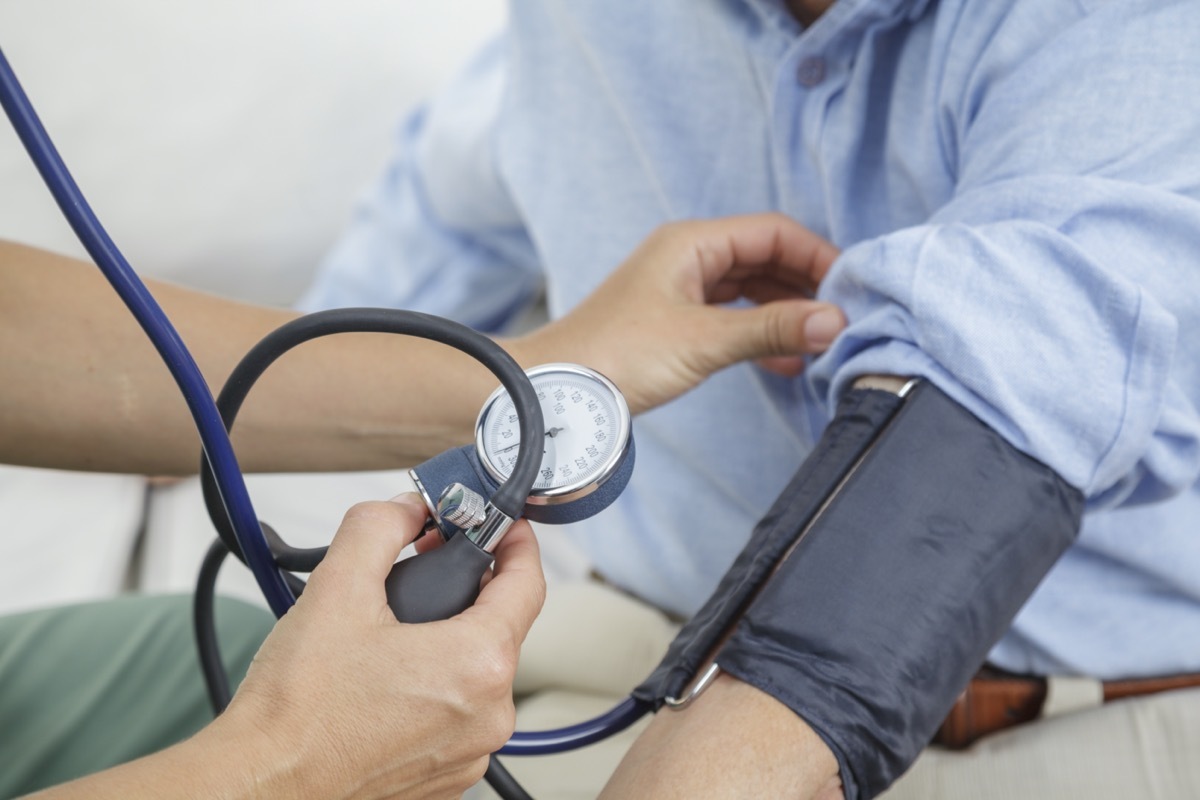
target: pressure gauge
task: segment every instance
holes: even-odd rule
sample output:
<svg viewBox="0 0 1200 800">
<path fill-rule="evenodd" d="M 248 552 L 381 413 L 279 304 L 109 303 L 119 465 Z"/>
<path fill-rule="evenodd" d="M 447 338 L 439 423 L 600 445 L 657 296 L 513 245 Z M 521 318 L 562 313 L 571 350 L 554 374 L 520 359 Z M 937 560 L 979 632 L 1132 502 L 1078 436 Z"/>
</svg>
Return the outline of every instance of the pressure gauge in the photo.
<svg viewBox="0 0 1200 800">
<path fill-rule="evenodd" d="M 545 431 L 541 447 L 543 453 L 538 476 L 527 502 L 537 505 L 552 505 L 571 502 L 594 492 L 613 476 L 623 463 L 629 446 L 631 422 L 627 404 L 616 386 L 602 375 L 590 369 L 572 364 L 547 364 L 527 371 L 542 409 Z M 518 451 L 522 444 L 520 427 L 512 398 L 501 387 L 484 404 L 476 426 L 476 448 L 482 464 L 495 482 L 506 480 L 514 468 Z"/>
<path fill-rule="evenodd" d="M 537 447 L 542 453 L 537 479 L 527 499 L 523 515 L 536 522 L 561 524 L 587 518 L 610 504 L 628 483 L 634 459 L 630 412 L 620 391 L 610 380 L 594 370 L 574 364 L 552 363 L 527 370 L 543 415 L 545 432 L 540 443 L 524 442 L 513 400 L 503 387 L 498 388 L 484 404 L 477 421 L 475 446 L 448 452 L 409 471 L 445 535 L 451 533 L 437 509 L 440 493 L 456 483 L 487 498 L 512 472 L 521 447 Z"/>
</svg>

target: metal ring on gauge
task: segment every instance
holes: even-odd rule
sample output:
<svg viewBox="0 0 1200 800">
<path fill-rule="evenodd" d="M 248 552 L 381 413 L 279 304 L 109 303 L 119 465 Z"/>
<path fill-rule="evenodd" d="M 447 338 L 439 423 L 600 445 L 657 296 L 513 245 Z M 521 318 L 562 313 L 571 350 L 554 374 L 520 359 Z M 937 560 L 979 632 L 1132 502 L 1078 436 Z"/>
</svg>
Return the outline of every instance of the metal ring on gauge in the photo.
<svg viewBox="0 0 1200 800">
<path fill-rule="evenodd" d="M 629 449 L 632 429 L 630 412 L 621 392 L 609 379 L 594 370 L 574 364 L 552 363 L 532 368 L 526 372 L 538 394 L 545 425 L 544 437 L 549 443 L 528 500 L 531 505 L 559 505 L 577 500 L 594 492 L 619 469 Z M 518 451 L 520 432 L 507 392 L 499 388 L 486 401 L 476 423 L 476 448 L 481 464 L 495 481 L 504 481 L 511 470 L 511 459 L 505 453 Z M 568 441 L 569 445 L 551 465 L 545 457 L 557 452 Z M 557 440 L 565 434 L 569 439 Z"/>
</svg>

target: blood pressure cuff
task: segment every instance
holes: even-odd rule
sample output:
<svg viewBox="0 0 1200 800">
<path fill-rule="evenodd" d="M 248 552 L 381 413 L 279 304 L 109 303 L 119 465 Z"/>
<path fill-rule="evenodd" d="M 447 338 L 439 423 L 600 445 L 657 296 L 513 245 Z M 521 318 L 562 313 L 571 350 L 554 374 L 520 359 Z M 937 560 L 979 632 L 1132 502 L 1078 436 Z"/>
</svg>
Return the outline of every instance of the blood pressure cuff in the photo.
<svg viewBox="0 0 1200 800">
<path fill-rule="evenodd" d="M 681 698 L 703 665 L 714 658 L 723 671 L 768 693 L 795 711 L 817 732 L 836 755 L 847 800 L 875 797 L 901 774 L 931 739 L 958 696 L 1042 578 L 1077 535 L 1084 498 L 1048 467 L 1024 455 L 931 384 L 920 383 L 905 397 L 875 389 L 850 391 L 815 449 L 753 533 L 747 545 L 704 607 L 685 625 L 657 669 L 634 695 L 659 707 L 666 698 Z"/>
</svg>

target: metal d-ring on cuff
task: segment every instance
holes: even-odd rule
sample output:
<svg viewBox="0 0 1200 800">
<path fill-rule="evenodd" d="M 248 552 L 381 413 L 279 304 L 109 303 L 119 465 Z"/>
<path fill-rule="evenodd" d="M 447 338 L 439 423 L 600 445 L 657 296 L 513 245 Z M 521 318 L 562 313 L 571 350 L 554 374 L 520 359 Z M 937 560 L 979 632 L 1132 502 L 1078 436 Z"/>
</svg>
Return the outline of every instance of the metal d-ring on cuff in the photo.
<svg viewBox="0 0 1200 800">
<path fill-rule="evenodd" d="M 670 710 L 679 711 L 684 709 L 697 699 L 699 695 L 709 687 L 721 673 L 720 665 L 714 661 L 692 686 L 691 690 L 682 698 L 672 696 L 664 697 L 663 702 Z"/>
</svg>

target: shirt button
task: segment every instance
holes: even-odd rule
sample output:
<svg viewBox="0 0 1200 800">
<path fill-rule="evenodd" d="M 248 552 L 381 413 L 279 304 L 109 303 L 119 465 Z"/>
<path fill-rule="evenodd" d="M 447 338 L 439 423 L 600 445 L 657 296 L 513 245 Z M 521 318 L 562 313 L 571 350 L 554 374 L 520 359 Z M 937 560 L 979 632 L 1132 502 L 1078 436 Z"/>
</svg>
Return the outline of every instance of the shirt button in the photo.
<svg viewBox="0 0 1200 800">
<path fill-rule="evenodd" d="M 824 80 L 826 72 L 826 67 L 824 59 L 819 57 L 810 57 L 802 60 L 799 65 L 797 71 L 797 78 L 799 83 L 806 87 L 813 87 L 819 84 Z"/>
</svg>

